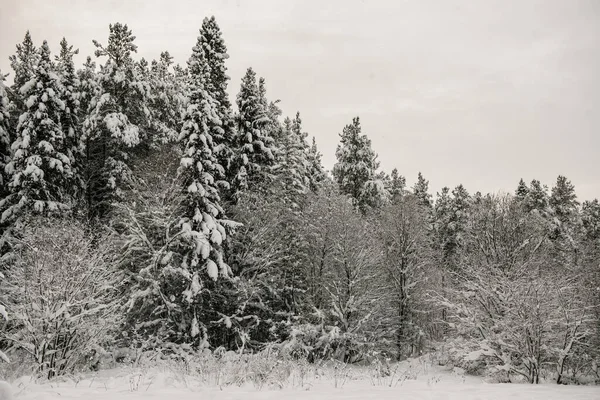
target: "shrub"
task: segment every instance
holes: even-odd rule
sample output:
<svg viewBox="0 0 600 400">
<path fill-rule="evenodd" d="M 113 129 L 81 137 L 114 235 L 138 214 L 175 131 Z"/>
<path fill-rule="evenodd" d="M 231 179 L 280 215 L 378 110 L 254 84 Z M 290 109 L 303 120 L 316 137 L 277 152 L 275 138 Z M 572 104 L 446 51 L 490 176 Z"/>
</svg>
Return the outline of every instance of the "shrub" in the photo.
<svg viewBox="0 0 600 400">
<path fill-rule="evenodd" d="M 49 377 L 71 372 L 83 363 L 87 354 L 93 349 L 104 345 L 119 322 L 119 303 L 116 285 L 120 278 L 113 268 L 111 242 L 107 236 L 98 234 L 94 241 L 86 231 L 83 225 L 73 220 L 38 220 L 30 220 L 20 231 L 19 238 L 12 238 L 12 251 L 4 260 L 2 268 L 5 272 L 5 279 L 0 282 L 0 303 L 6 306 L 10 319 L 0 333 L 1 342 L 8 345 L 8 352 L 18 350 L 24 351 L 29 354 L 38 372 L 43 372 Z"/>
</svg>

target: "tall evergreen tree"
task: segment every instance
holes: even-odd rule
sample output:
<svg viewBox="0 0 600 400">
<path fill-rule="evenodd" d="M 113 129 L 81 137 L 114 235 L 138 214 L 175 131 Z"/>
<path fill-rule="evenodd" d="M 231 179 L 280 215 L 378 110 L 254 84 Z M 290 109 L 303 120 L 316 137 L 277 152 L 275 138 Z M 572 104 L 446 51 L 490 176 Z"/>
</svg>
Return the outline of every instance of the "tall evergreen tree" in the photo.
<svg viewBox="0 0 600 400">
<path fill-rule="evenodd" d="M 428 191 L 429 189 L 429 181 L 424 178 L 421 172 L 419 172 L 417 181 L 413 187 L 413 192 L 419 200 L 421 205 L 431 208 L 432 206 L 431 196 Z"/>
<path fill-rule="evenodd" d="M 16 54 L 9 57 L 11 66 L 15 73 L 14 78 L 13 87 L 17 92 L 30 80 L 34 78 L 34 70 L 38 63 L 39 56 L 39 52 L 34 45 L 29 31 L 27 31 L 22 43 L 16 45 Z"/>
<path fill-rule="evenodd" d="M 307 145 L 305 138 L 308 135 L 302 131 L 301 120 L 298 112 L 293 120 L 286 118 L 284 122 L 278 142 L 279 146 L 278 152 L 276 171 L 284 185 L 284 192 L 290 201 L 294 202 L 298 195 L 306 193 L 309 189 L 309 167 Z"/>
<path fill-rule="evenodd" d="M 198 45 L 203 47 L 205 55 L 204 59 L 207 64 L 208 70 L 208 79 L 206 89 L 216 102 L 216 112 L 218 117 L 221 122 L 221 132 L 214 131 L 213 137 L 216 145 L 215 151 L 221 165 L 227 170 L 229 170 L 233 156 L 232 143 L 235 132 L 235 121 L 233 115 L 232 107 L 227 90 L 229 78 L 225 62 L 229 57 L 224 39 L 223 39 L 221 30 L 214 16 L 204 19 L 202 25 L 198 39 Z"/>
<path fill-rule="evenodd" d="M 66 193 L 68 185 L 73 175 L 70 159 L 65 150 L 65 138 L 61 123 L 66 104 L 59 98 L 61 88 L 51 60 L 48 44 L 44 41 L 35 71 L 34 78 L 28 81 L 21 87 L 20 92 L 26 99 L 27 111 L 20 116 L 17 131 L 17 138 L 12 145 L 13 155 L 5 170 L 10 176 L 9 186 L 12 193 L 0 202 L 0 207 L 3 211 L 1 218 L 2 222 L 11 222 L 20 217 L 23 211 L 27 209 L 37 213 L 58 213 L 67 210 L 71 203 Z"/>
<path fill-rule="evenodd" d="M 595 240 L 600 239 L 600 203 L 597 198 L 592 201 L 586 201 L 582 204 L 581 217 L 585 233 L 587 238 L 591 240 Z"/>
<path fill-rule="evenodd" d="M 553 208 L 555 214 L 562 223 L 565 223 L 575 217 L 578 211 L 578 205 L 579 205 L 573 184 L 564 176 L 558 176 L 556 184 L 552 189 L 548 204 Z"/>
<path fill-rule="evenodd" d="M 352 124 L 345 126 L 341 135 L 341 142 L 338 146 L 336 152 L 337 161 L 333 169 L 333 175 L 342 193 L 350 196 L 355 206 L 363 212 L 369 207 L 374 207 L 382 203 L 386 195 L 385 189 L 382 182 L 376 179 L 376 171 L 379 166 L 376 153 L 371 149 L 371 141 L 366 135 L 362 135 L 359 117 L 354 117 Z"/>
<path fill-rule="evenodd" d="M 237 103 L 239 112 L 238 119 L 238 128 L 234 140 L 234 149 L 235 153 L 232 172 L 232 179 L 234 197 L 238 197 L 240 193 L 246 190 L 251 183 L 258 182 L 264 183 L 270 180 L 271 174 L 270 170 L 274 163 L 275 159 L 274 155 L 275 145 L 268 129 L 270 122 L 268 111 L 265 107 L 256 79 L 256 74 L 250 67 L 242 80 L 241 88 L 237 98 Z"/>
<path fill-rule="evenodd" d="M 322 164 L 322 154 L 318 150 L 315 137 L 312 138 L 312 143 L 308 151 L 307 160 L 309 164 L 309 172 L 308 170 L 310 188 L 313 192 L 317 191 L 319 186 L 327 177 Z"/>
<path fill-rule="evenodd" d="M 390 178 L 390 186 L 388 190 L 392 198 L 402 196 L 404 192 L 406 185 L 406 181 L 405 177 L 399 174 L 398 169 L 394 168 L 391 173 Z"/>
<path fill-rule="evenodd" d="M 0 198 L 3 199 L 8 195 L 8 180 L 5 174 L 5 167 L 10 158 L 10 150 L 11 140 L 9 132 L 10 127 L 9 126 L 9 101 L 5 86 L 4 84 L 5 76 L 0 70 Z"/>
<path fill-rule="evenodd" d="M 180 173 L 184 187 L 184 196 L 181 204 L 182 214 L 181 223 L 184 241 L 188 244 L 183 247 L 183 261 L 181 266 L 189 277 L 188 288 L 184 294 L 190 307 L 182 307 L 187 314 L 183 322 L 190 330 L 190 335 L 193 339 L 200 333 L 199 326 L 194 307 L 202 305 L 195 300 L 201 288 L 201 273 L 206 272 L 210 278 L 217 279 L 218 275 L 228 276 L 231 272 L 229 267 L 224 261 L 222 245 L 227 236 L 228 221 L 224 221 L 224 212 L 220 204 L 220 198 L 217 186 L 220 180 L 225 179 L 225 170 L 219 163 L 214 152 L 213 130 L 219 132 L 218 126 L 217 103 L 208 93 L 209 72 L 202 46 L 195 46 L 188 64 L 190 76 L 190 103 L 185 114 L 180 140 L 185 146 L 184 154 L 181 160 Z"/>
<path fill-rule="evenodd" d="M 150 68 L 145 79 L 149 81 L 150 87 L 150 91 L 149 106 L 151 115 L 150 119 L 151 141 L 151 147 L 154 148 L 168 143 L 175 142 L 181 129 L 181 125 L 183 109 L 183 94 L 175 76 L 169 69 L 173 63 L 172 56 L 166 51 L 160 54 L 159 60 L 153 60 Z"/>
<path fill-rule="evenodd" d="M 536 210 L 540 213 L 545 215 L 548 210 L 549 201 L 548 194 L 548 188 L 540 183 L 540 181 L 534 179 L 530 184 L 529 190 L 525 198 L 525 207 L 526 211 L 530 212 Z"/>
<path fill-rule="evenodd" d="M 71 192 L 74 197 L 78 197 L 83 195 L 84 186 L 83 173 L 83 144 L 81 140 L 81 125 L 79 117 L 79 80 L 77 76 L 73 60 L 73 56 L 79 52 L 78 49 L 73 50 L 73 46 L 69 45 L 64 37 L 60 43 L 60 52 L 56 59 L 57 69 L 60 75 L 61 90 L 60 97 L 65 104 L 65 108 L 62 114 L 61 121 L 65 143 L 65 150 L 71 162 L 71 166 L 73 173 L 73 179 L 71 183 Z"/>
<path fill-rule="evenodd" d="M 529 192 L 529 189 L 523 179 L 520 179 L 518 186 L 515 192 L 515 196 L 520 200 L 524 200 Z"/>
<path fill-rule="evenodd" d="M 139 78 L 132 55 L 138 49 L 134 43 L 135 37 L 125 24 L 117 23 L 109 25 L 109 39 L 106 47 L 94 40 L 94 44 L 97 48 L 95 53 L 97 57 L 107 56 L 108 60 L 97 75 L 99 90 L 90 103 L 88 115 L 84 123 L 84 142 L 86 146 L 86 163 L 87 201 L 90 218 L 103 217 L 110 211 L 112 202 L 121 196 L 122 188 L 132 181 L 130 162 L 134 149 L 144 141 L 147 146 L 150 142 L 146 136 L 147 130 L 142 129 L 147 126 L 150 113 L 147 107 L 147 99 L 149 95 L 149 85 Z"/>
<path fill-rule="evenodd" d="M 90 107 L 93 99 L 99 96 L 99 91 L 100 89 L 96 73 L 96 64 L 89 55 L 83 65 L 83 68 L 77 71 L 77 75 L 79 82 L 79 91 L 78 95 L 79 105 L 79 116 L 78 114 L 79 121 L 84 121 L 86 118 L 88 113 L 91 112 Z"/>
<path fill-rule="evenodd" d="M 27 110 L 24 97 L 19 90 L 29 81 L 34 78 L 35 70 L 39 60 L 39 51 L 34 45 L 29 31 L 27 31 L 22 43 L 16 45 L 16 54 L 9 57 L 11 67 L 14 72 L 14 77 L 12 87 L 6 89 L 10 100 L 9 107 L 10 112 L 9 127 L 10 141 L 14 143 L 18 122 L 19 116 Z"/>
</svg>

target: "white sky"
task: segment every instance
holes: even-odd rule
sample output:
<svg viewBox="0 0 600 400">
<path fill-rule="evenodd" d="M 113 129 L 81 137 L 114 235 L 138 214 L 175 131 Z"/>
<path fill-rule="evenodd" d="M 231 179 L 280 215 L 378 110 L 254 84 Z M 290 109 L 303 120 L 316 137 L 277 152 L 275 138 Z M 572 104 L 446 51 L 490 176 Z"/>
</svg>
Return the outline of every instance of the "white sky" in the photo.
<svg viewBox="0 0 600 400">
<path fill-rule="evenodd" d="M 358 114 L 385 171 L 397 167 L 412 186 L 420 170 L 429 181 L 431 193 L 463 183 L 470 192 L 514 191 L 521 176 L 527 181 L 536 178 L 551 186 L 559 173 L 567 176 L 575 184 L 580 200 L 600 196 L 600 0 L 517 0 L 311 1 L 91 0 L 0 0 L 0 69 L 11 73 L 8 59 L 28 28 L 38 46 L 46 38 L 54 51 L 63 36 L 81 52 L 78 64 L 93 53 L 92 38 L 106 44 L 109 22 L 126 22 L 137 37 L 138 55 L 151 60 L 167 49 L 178 63 L 185 64 L 205 16 L 216 15 L 229 51 L 230 93 L 234 102 L 244 70 L 251 65 L 266 80 L 269 99 L 280 99 L 285 116 L 300 110 L 306 132 L 316 137 L 328 170 L 335 163 L 335 150 L 342 127 Z"/>
</svg>

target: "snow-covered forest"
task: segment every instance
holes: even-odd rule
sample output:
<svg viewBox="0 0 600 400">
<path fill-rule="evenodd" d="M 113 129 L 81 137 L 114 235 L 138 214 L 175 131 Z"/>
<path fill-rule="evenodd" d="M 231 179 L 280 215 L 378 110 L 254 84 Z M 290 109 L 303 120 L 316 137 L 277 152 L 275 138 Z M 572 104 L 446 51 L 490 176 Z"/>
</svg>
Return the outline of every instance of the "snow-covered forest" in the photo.
<svg viewBox="0 0 600 400">
<path fill-rule="evenodd" d="M 66 40 L 50 44 L 27 33 L 10 59 L 11 84 L 0 83 L 0 378 L 11 379 L 24 375 L 48 378 L 106 369 L 116 364 L 162 359 L 177 362 L 236 354 L 240 359 L 261 353 L 302 366 L 332 362 L 345 366 L 371 366 L 389 380 L 395 363 L 426 355 L 467 375 L 485 376 L 497 382 L 599 383 L 600 352 L 600 202 L 578 199 L 574 185 L 564 175 L 545 183 L 529 177 L 516 183 L 514 193 L 484 193 L 460 185 L 432 194 L 422 173 L 411 188 L 400 170 L 383 171 L 358 116 L 341 127 L 333 171 L 324 170 L 316 139 L 303 129 L 301 110 L 287 117 L 269 94 L 268 78 L 249 67 L 240 83 L 229 81 L 226 37 L 214 17 L 203 19 L 197 39 L 191 38 L 188 63 L 176 66 L 167 49 L 151 61 L 138 57 L 134 27 L 114 22 L 104 38 L 92 38 L 97 51 L 78 66 L 72 57 L 79 52 Z M 236 99 L 228 97 L 228 85 L 240 85 Z"/>
</svg>

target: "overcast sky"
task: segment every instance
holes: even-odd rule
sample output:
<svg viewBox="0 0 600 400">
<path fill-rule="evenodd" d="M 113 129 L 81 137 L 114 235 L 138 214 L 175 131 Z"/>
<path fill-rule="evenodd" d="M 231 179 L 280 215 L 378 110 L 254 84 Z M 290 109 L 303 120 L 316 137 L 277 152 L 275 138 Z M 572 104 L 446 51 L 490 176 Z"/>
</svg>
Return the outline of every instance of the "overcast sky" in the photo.
<svg viewBox="0 0 600 400">
<path fill-rule="evenodd" d="M 340 130 L 355 116 L 360 116 L 363 132 L 371 138 L 384 170 L 398 169 L 412 186 L 420 170 L 429 181 L 431 193 L 463 183 L 470 192 L 514 191 L 520 177 L 529 182 L 534 177 L 551 186 L 559 173 L 567 176 L 575 184 L 580 200 L 600 197 L 600 0 L 443 0 L 385 1 L 275 0 L 271 1 L 133 0 L 0 0 L 0 69 L 10 72 L 8 59 L 28 28 L 37 46 L 46 38 L 54 52 L 63 36 L 82 52 L 77 64 L 93 53 L 92 38 L 106 44 L 109 22 L 126 22 L 137 37 L 138 55 L 150 60 L 166 49 L 183 65 L 189 56 L 204 16 L 216 15 L 229 51 L 230 94 L 235 98 L 244 70 L 251 66 L 266 80 L 269 99 L 280 99 L 285 116 L 300 110 L 306 132 L 316 137 L 326 168 L 333 167 Z"/>
</svg>

